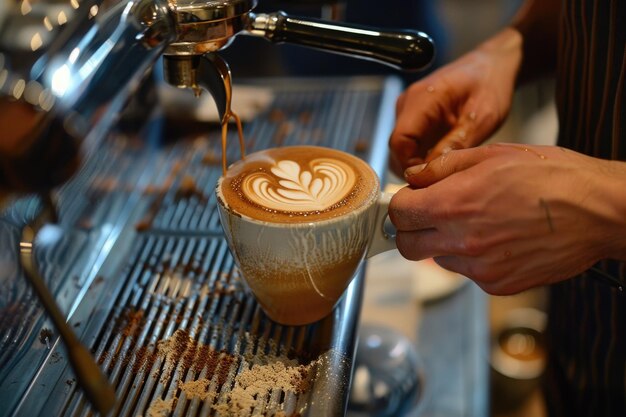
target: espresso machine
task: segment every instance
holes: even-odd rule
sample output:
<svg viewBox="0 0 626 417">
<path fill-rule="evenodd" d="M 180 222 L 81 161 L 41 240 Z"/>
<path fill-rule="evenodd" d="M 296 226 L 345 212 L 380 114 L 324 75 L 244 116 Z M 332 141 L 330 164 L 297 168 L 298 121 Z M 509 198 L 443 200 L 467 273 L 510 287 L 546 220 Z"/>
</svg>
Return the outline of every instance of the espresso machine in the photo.
<svg viewBox="0 0 626 417">
<path fill-rule="evenodd" d="M 32 191 L 49 188 L 63 181 L 75 165 L 76 145 L 88 136 L 99 137 L 107 130 L 146 71 L 162 56 L 165 80 L 172 85 L 193 90 L 195 94 L 207 89 L 215 99 L 222 114 L 227 103 L 224 81 L 229 77 L 227 64 L 219 58 L 218 51 L 227 47 L 238 34 L 247 34 L 265 38 L 273 42 L 287 42 L 375 60 L 406 70 L 421 70 L 432 61 L 434 50 L 430 37 L 418 31 L 383 32 L 379 30 L 292 17 L 283 13 L 255 14 L 256 0 L 204 1 L 147 1 L 131 2 L 60 2 L 49 7 L 42 3 L 24 2 L 6 5 L 2 41 L 7 52 L 3 54 L 1 95 L 3 110 L 3 125 L 18 116 L 20 128 L 7 131 L 7 149 L 0 181 L 4 188 Z"/>
<path fill-rule="evenodd" d="M 362 281 L 360 272 L 331 316 L 313 325 L 290 329 L 267 320 L 239 277 L 219 225 L 212 190 L 222 170 L 215 158 L 220 154 L 217 125 L 227 125 L 236 93 L 228 63 L 220 54 L 239 36 L 249 35 L 277 43 L 290 43 L 379 62 L 403 71 L 420 71 L 433 60 L 434 46 L 427 34 L 413 30 L 389 31 L 326 20 L 295 17 L 282 12 L 256 13 L 257 0 L 113 0 L 0 1 L 0 333 L 0 416 L 71 415 L 280 415 L 339 416 L 345 413 L 350 384 Z M 247 150 L 302 143 L 338 147 L 366 159 L 382 177 L 386 164 L 386 139 L 393 122 L 394 103 L 403 86 L 397 79 L 357 77 L 319 80 L 247 80 L 248 95 L 270 97 L 244 124 Z M 188 89 L 184 94 L 197 103 L 209 96 L 218 117 L 209 124 L 169 115 L 161 90 Z M 275 385 L 255 394 L 245 408 L 236 394 L 248 372 L 277 363 L 292 371 L 283 383 L 302 382 L 296 387 Z M 341 15 L 341 2 L 326 2 L 329 19 Z M 237 157 L 237 148 L 225 150 L 231 160 Z M 203 382 L 201 393 L 185 389 Z"/>
</svg>

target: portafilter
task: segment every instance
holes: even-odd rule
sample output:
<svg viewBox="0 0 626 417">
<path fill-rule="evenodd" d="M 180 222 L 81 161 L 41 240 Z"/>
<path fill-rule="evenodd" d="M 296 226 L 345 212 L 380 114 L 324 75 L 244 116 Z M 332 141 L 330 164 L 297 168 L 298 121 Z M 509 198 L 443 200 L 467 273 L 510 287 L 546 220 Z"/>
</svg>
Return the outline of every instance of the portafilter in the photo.
<svg viewBox="0 0 626 417">
<path fill-rule="evenodd" d="M 227 47 L 238 33 L 261 37 L 275 43 L 289 43 L 376 61 L 404 71 L 417 71 L 425 68 L 433 61 L 434 47 L 432 40 L 425 33 L 415 30 L 391 31 L 344 23 L 337 23 L 323 20 L 290 16 L 280 11 L 268 14 L 258 14 L 251 12 L 257 4 L 257 0 L 230 0 L 222 1 L 170 0 L 170 5 L 175 12 L 178 36 L 164 51 L 165 79 L 174 86 L 191 88 L 198 92 L 202 89 L 210 90 L 223 120 L 227 104 L 223 98 L 229 95 L 222 90 L 222 80 L 230 75 L 215 73 L 215 58 L 211 58 L 212 63 L 203 62 L 201 57 Z"/>
</svg>

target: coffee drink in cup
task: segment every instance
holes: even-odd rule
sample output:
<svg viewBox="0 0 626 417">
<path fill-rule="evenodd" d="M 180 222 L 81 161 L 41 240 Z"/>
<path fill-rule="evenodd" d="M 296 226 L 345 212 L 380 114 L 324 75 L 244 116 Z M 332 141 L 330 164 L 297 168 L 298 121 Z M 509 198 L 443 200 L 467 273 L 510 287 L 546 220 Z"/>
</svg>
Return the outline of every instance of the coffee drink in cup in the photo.
<svg viewBox="0 0 626 417">
<path fill-rule="evenodd" d="M 369 165 L 355 156 L 334 149 L 310 146 L 297 146 L 269 149 L 254 153 L 230 166 L 225 175 L 221 177 L 216 190 L 221 221 L 231 250 L 246 282 L 269 317 L 282 324 L 297 325 L 311 323 L 329 314 L 350 282 L 364 257 L 396 246 L 395 242 L 382 232 L 382 223 L 386 216 L 389 197 L 381 195 L 378 177 Z"/>
</svg>

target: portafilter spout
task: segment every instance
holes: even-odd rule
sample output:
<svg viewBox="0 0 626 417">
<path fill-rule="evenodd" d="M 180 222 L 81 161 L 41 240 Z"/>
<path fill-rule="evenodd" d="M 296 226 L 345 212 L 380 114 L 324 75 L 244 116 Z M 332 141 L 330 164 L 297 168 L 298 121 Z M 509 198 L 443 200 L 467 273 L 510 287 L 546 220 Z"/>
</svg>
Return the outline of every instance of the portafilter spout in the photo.
<svg viewBox="0 0 626 417">
<path fill-rule="evenodd" d="M 164 76 L 167 82 L 171 85 L 180 88 L 188 88 L 194 91 L 195 96 L 199 96 L 203 89 L 209 92 L 215 101 L 221 123 L 226 123 L 231 113 L 231 99 L 232 95 L 230 70 L 227 64 L 221 57 L 214 53 L 207 53 L 203 55 L 183 55 L 179 56 L 173 55 L 164 57 Z"/>
<path fill-rule="evenodd" d="M 245 157 L 245 150 L 242 124 L 238 115 L 231 110 L 232 92 L 232 82 L 230 69 L 227 63 L 216 53 L 208 52 L 202 55 L 164 56 L 164 77 L 170 84 L 179 88 L 188 88 L 194 91 L 195 96 L 199 96 L 203 90 L 208 91 L 215 101 L 222 129 L 222 155 L 226 155 L 226 137 L 228 130 L 228 122 L 232 119 L 237 123 L 241 156 Z M 222 158 L 223 171 L 226 171 L 226 159 Z"/>
</svg>

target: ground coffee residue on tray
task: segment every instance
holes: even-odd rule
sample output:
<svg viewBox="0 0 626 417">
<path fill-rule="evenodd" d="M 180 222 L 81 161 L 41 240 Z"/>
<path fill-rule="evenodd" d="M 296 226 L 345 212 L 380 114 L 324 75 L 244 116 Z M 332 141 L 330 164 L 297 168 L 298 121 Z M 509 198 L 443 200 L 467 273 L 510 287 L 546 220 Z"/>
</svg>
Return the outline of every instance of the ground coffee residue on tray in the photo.
<svg viewBox="0 0 626 417">
<path fill-rule="evenodd" d="M 255 364 L 249 369 L 243 371 L 236 377 L 234 386 L 228 395 L 228 402 L 217 405 L 213 408 L 221 415 L 240 416 L 248 416 L 259 400 L 262 401 L 268 397 L 273 390 L 281 390 L 286 393 L 290 392 L 301 395 L 303 388 L 309 388 L 308 377 L 312 364 L 306 366 L 276 358 L 276 360 L 264 365 Z"/>
<path fill-rule="evenodd" d="M 182 375 L 186 375 L 189 371 L 193 371 L 196 375 L 200 374 L 206 367 L 206 374 L 211 376 L 216 375 L 216 382 L 219 389 L 226 381 L 232 364 L 236 362 L 236 358 L 224 351 L 215 351 L 209 346 L 199 343 L 191 338 L 189 333 L 185 330 L 177 330 L 170 338 L 163 340 L 158 343 L 158 351 L 160 356 L 164 358 L 165 362 L 165 366 L 161 375 L 161 381 L 164 383 L 171 378 L 173 372 L 177 370 Z"/>
<path fill-rule="evenodd" d="M 153 401 L 150 405 L 148 409 L 147 416 L 150 417 L 166 417 L 170 416 L 173 409 L 175 405 L 176 400 L 175 398 L 166 400 L 160 398 Z"/>
<path fill-rule="evenodd" d="M 217 416 L 229 417 L 252 416 L 252 411 L 259 401 L 263 403 L 273 392 L 280 391 L 297 395 L 304 393 L 310 388 L 311 372 L 316 363 L 302 365 L 288 358 L 265 355 L 255 358 L 256 363 L 251 366 L 242 356 L 235 356 L 223 351 L 217 351 L 208 346 L 194 341 L 187 330 L 177 330 L 170 338 L 158 342 L 157 349 L 158 356 L 163 360 L 165 364 L 159 377 L 161 382 L 165 384 L 176 374 L 180 380 L 174 382 L 178 393 L 188 400 L 196 399 L 210 403 Z M 151 403 L 146 417 L 161 417 L 171 413 L 179 397 L 175 397 L 166 401 L 160 398 Z M 278 409 L 262 415 L 291 417 L 298 416 L 298 413 L 286 413 L 282 410 Z M 138 359 L 136 365 L 145 369 L 145 360 Z M 222 387 L 226 385 L 233 387 L 229 390 Z M 244 369 L 235 375 L 236 369 Z"/>
</svg>

